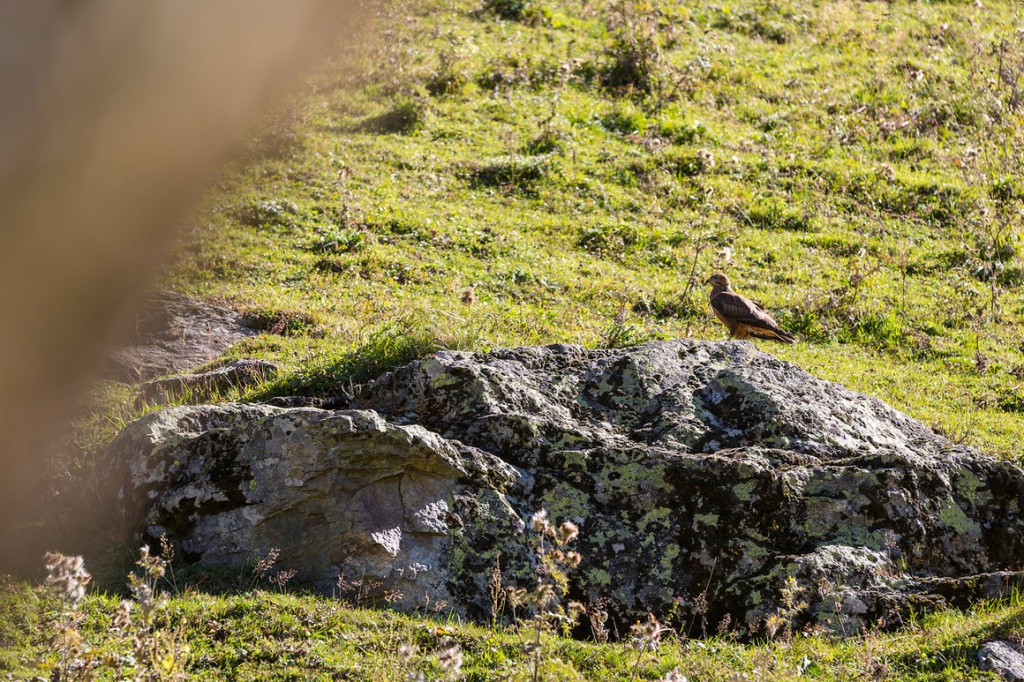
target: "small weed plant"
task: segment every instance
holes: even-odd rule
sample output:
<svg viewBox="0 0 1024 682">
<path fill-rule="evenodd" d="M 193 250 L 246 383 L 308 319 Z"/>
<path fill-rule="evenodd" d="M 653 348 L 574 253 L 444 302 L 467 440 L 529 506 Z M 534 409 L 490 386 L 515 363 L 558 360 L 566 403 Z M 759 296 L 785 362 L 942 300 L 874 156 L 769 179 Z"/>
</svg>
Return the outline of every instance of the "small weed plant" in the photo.
<svg viewBox="0 0 1024 682">
<path fill-rule="evenodd" d="M 574 542 L 579 534 L 579 527 L 571 521 L 564 521 L 557 527 L 552 524 L 543 508 L 532 516 L 529 523 L 531 546 L 536 555 L 536 584 L 532 589 L 509 587 L 500 590 L 500 578 L 491 577 L 492 598 L 495 609 L 498 613 L 507 605 L 510 609 L 522 649 L 529 663 L 528 669 L 516 672 L 504 679 L 534 682 L 550 679 L 560 663 L 549 657 L 551 638 L 559 634 L 566 636 L 586 609 L 580 602 L 565 600 L 569 589 L 569 572 L 578 567 L 582 557 L 578 552 L 568 549 L 568 545 Z"/>
<path fill-rule="evenodd" d="M 47 553 L 44 558 L 48 574 L 45 583 L 59 604 L 51 619 L 53 661 L 44 661 L 41 667 L 49 670 L 52 680 L 91 680 L 112 675 L 115 679 L 142 682 L 158 682 L 187 679 L 185 671 L 191 649 L 185 640 L 184 624 L 172 628 L 165 613 L 168 601 L 158 585 L 168 581 L 168 559 L 151 554 L 148 547 L 142 546 L 136 570 L 128 576 L 128 587 L 134 599 L 122 600 L 117 606 L 99 644 L 88 642 L 82 628 L 86 615 L 79 607 L 92 576 L 85 569 L 82 556 L 68 556 L 58 553 Z M 161 545 L 173 552 L 165 537 Z"/>
<path fill-rule="evenodd" d="M 67 556 L 60 553 L 47 553 L 44 558 L 47 575 L 45 583 L 57 600 L 58 605 L 52 616 L 52 630 L 51 647 L 58 657 L 51 667 L 53 676 L 61 680 L 92 680 L 95 663 L 92 652 L 81 631 L 81 625 L 84 615 L 77 609 L 93 576 L 84 568 L 84 559 L 80 556 Z"/>
</svg>

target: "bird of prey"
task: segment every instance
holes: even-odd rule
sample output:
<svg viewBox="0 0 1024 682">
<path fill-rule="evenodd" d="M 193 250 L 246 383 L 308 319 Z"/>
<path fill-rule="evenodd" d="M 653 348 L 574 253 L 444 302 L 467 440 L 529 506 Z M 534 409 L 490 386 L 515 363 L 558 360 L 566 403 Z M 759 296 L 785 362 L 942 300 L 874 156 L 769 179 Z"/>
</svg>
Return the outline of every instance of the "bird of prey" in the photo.
<svg viewBox="0 0 1024 682">
<path fill-rule="evenodd" d="M 789 344 L 795 343 L 795 338 L 779 327 L 772 317 L 757 304 L 733 291 L 730 286 L 730 279 L 725 274 L 715 273 L 704 283 L 712 285 L 709 301 L 714 314 L 730 330 L 730 338 L 745 339 L 751 336 L 776 340 Z"/>
</svg>

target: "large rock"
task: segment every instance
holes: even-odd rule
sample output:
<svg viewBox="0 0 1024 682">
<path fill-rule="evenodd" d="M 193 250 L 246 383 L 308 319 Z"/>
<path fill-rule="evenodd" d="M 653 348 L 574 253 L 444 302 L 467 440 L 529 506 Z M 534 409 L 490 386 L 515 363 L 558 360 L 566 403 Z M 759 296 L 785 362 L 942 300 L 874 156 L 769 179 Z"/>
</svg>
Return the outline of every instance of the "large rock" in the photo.
<svg viewBox="0 0 1024 682">
<path fill-rule="evenodd" d="M 437 559 L 458 520 L 452 512 L 453 499 L 466 496 L 483 506 L 494 505 L 493 512 L 518 530 L 523 526 L 499 493 L 516 477 L 513 469 L 492 455 L 441 437 L 421 427 L 391 425 L 374 412 L 229 404 L 218 406 L 169 408 L 136 421 L 115 440 L 112 451 L 128 466 L 122 489 L 122 506 L 132 527 L 142 523 L 151 539 L 167 533 L 185 553 L 206 561 L 241 565 L 281 549 L 283 565 L 298 568 L 298 578 L 327 593 L 336 588 L 339 578 L 403 596 L 392 602 L 406 608 L 448 600 L 447 574 Z"/>
<path fill-rule="evenodd" d="M 923 425 L 878 401 L 820 380 L 743 342 L 676 341 L 608 351 L 559 346 L 498 351 L 488 354 L 441 352 L 383 376 L 358 392 L 349 411 L 235 405 L 167 410 L 130 425 L 111 447 L 122 476 L 128 521 L 155 536 L 166 530 L 190 552 L 206 560 L 239 562 L 278 547 L 304 580 L 324 588 L 341 572 L 370 576 L 381 591 L 402 592 L 406 608 L 418 600 L 443 600 L 467 616 L 488 616 L 490 571 L 499 561 L 508 581 L 529 584 L 535 554 L 527 549 L 522 520 L 538 508 L 579 524 L 583 563 L 571 577 L 574 597 L 603 601 L 619 629 L 649 613 L 670 614 L 699 633 L 725 619 L 754 633 L 801 626 L 810 621 L 848 635 L 879 623 L 896 624 L 906 610 L 965 603 L 1015 588 L 1024 555 L 1024 471 L 1010 464 L 949 443 Z"/>
</svg>

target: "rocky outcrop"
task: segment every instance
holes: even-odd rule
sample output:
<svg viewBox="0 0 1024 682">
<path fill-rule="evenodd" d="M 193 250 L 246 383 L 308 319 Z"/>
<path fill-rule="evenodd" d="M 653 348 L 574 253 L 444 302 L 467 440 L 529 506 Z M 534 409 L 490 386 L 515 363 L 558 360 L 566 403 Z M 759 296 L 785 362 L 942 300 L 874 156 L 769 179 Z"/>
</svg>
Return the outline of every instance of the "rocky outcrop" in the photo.
<svg viewBox="0 0 1024 682">
<path fill-rule="evenodd" d="M 570 345 L 514 349 L 485 354 L 441 352 L 383 376 L 360 391 L 348 411 L 235 405 L 171 409 L 131 424 L 111 447 L 128 521 L 155 536 L 167 530 L 189 552 L 208 561 L 243 561 L 276 547 L 306 582 L 325 588 L 341 573 L 371 577 L 379 592 L 403 593 L 399 606 L 442 599 L 467 616 L 488 617 L 490 572 L 499 561 L 508 583 L 534 581 L 523 521 L 537 508 L 579 524 L 582 563 L 571 577 L 574 598 L 603 601 L 620 630 L 649 613 L 674 616 L 699 634 L 726 620 L 747 633 L 816 624 L 847 635 L 880 623 L 897 624 L 903 613 L 1003 592 L 1018 586 L 1024 550 L 1024 473 L 1016 466 L 949 443 L 916 421 L 875 400 L 814 377 L 743 342 L 676 341 L 615 350 L 588 350 Z"/>
<path fill-rule="evenodd" d="M 111 352 L 101 368 L 102 374 L 116 380 L 132 383 L 149 380 L 162 375 L 189 370 L 205 364 L 216 358 L 231 345 L 242 339 L 260 334 L 259 328 L 234 311 L 212 305 L 172 292 L 155 292 L 147 297 L 136 316 L 129 337 L 121 347 Z"/>
<path fill-rule="evenodd" d="M 489 454 L 442 438 L 419 426 L 390 424 L 373 411 L 328 411 L 310 408 L 283 409 L 270 406 L 229 404 L 217 406 L 170 408 L 138 420 L 115 440 L 111 452 L 126 466 L 121 483 L 122 506 L 130 526 L 143 526 L 151 539 L 167 533 L 186 554 L 208 562 L 243 564 L 281 548 L 283 563 L 299 570 L 298 579 L 328 593 L 335 589 L 340 577 L 352 583 L 365 580 L 367 593 L 402 595 L 390 601 L 399 607 L 414 608 L 428 602 L 450 601 L 447 583 L 450 577 L 437 560 L 453 531 L 459 531 L 452 500 L 467 498 L 484 507 L 494 504 L 494 512 L 521 530 L 522 525 L 500 494 L 517 476 L 511 467 Z"/>
<path fill-rule="evenodd" d="M 237 387 L 249 386 L 275 377 L 278 373 L 278 367 L 272 363 L 260 360 L 243 359 L 228 362 L 204 372 L 183 374 L 144 383 L 139 389 L 135 405 L 139 407 L 145 404 L 156 405 L 165 404 L 187 396 L 192 403 L 207 400 L 216 394 Z"/>
</svg>

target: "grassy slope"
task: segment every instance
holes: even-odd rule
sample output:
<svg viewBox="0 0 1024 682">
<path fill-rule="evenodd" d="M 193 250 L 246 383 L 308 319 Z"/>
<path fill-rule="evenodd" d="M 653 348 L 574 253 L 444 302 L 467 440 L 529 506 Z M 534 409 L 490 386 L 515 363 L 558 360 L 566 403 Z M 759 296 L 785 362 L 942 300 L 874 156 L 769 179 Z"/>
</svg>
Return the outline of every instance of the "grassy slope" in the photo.
<svg viewBox="0 0 1024 682">
<path fill-rule="evenodd" d="M 255 154 L 227 171 L 162 279 L 178 290 L 265 315 L 290 333 L 253 339 L 231 353 L 277 360 L 287 370 L 281 379 L 239 397 L 324 390 L 442 346 L 477 349 L 548 342 L 620 345 L 656 338 L 724 338 L 723 329 L 707 315 L 704 286 L 688 287 L 688 277 L 724 270 L 804 340 L 793 347 L 761 346 L 813 373 L 871 394 L 967 442 L 1017 460 L 1024 413 L 1018 378 L 1024 365 L 1022 266 L 1014 236 L 1019 226 L 1019 113 L 991 48 L 1006 39 L 1005 65 L 1021 59 L 1016 3 L 809 1 L 611 5 L 604 2 L 494 3 L 519 17 L 505 20 L 462 0 L 444 3 L 409 0 L 379 14 L 373 46 L 348 51 L 309 80 L 306 92 L 254 142 Z M 350 667 L 354 679 L 373 679 L 389 646 L 422 636 L 419 621 L 344 609 L 309 597 L 182 597 L 171 605 L 196 623 L 236 618 L 237 641 L 207 646 L 197 629 L 194 648 L 220 665 L 252 659 L 329 675 Z M 730 671 L 793 669 L 805 653 L 817 664 L 807 674 L 818 679 L 965 679 L 976 642 L 996 628 L 1015 627 L 1016 606 L 940 617 L 904 633 L 836 644 L 812 637 L 789 646 L 669 645 L 643 675 L 649 680 L 679 664 L 694 679 L 723 678 Z M 66 462 L 72 476 L 89 465 L 88 451 L 134 414 L 127 390 L 104 386 L 77 439 L 84 452 Z M 629 679 L 631 652 L 559 641 L 560 658 L 590 679 Z M 459 627 L 476 680 L 497 666 L 490 651 L 516 649 L 511 634 Z M 3 634 L 33 656 L 45 640 L 41 631 L 32 639 Z M 319 623 L 309 635 L 285 625 L 297 619 Z M 12 613 L 35 613 L 21 590 Z M 243 620 L 265 613 L 273 633 Z M 990 306 L 994 271 L 1001 309 Z M 113 605 L 91 597 L 94 614 Z"/>
<path fill-rule="evenodd" d="M 1006 107 L 1011 91 L 996 75 L 992 44 L 1017 38 L 1013 4 L 806 2 L 747 3 L 754 11 L 696 2 L 655 11 L 643 5 L 627 11 L 599 3 L 526 5 L 529 20 L 504 22 L 467 4 L 402 6 L 387 16 L 388 42 L 363 56 L 361 70 L 342 60 L 318 74 L 272 140 L 280 153 L 241 165 L 227 176 L 214 210 L 201 216 L 168 280 L 182 290 L 242 308 L 289 314 L 324 333 L 256 341 L 237 352 L 276 359 L 296 373 L 275 389 L 286 392 L 315 376 L 354 372 L 350 352 L 369 343 L 376 332 L 476 349 L 551 341 L 601 345 L 683 336 L 720 339 L 723 331 L 707 314 L 704 287 L 686 288 L 695 258 L 698 279 L 721 268 L 806 341 L 771 351 L 820 375 L 876 396 L 936 426 L 963 436 L 985 449 L 1017 458 L 1016 435 L 1024 424 L 1018 377 L 1023 361 L 1021 271 L 1015 238 L 1020 200 L 994 202 L 992 196 L 1017 196 L 1019 114 Z M 661 49 L 649 68 L 656 92 L 647 96 L 597 86 L 629 48 L 641 55 L 648 36 Z M 1001 316 L 992 315 L 989 275 L 998 266 Z M 473 284 L 475 303 L 462 304 L 462 291 Z M 1010 190 L 992 190 L 1007 176 Z M 1011 238 L 992 236 L 1004 224 Z"/>
</svg>

